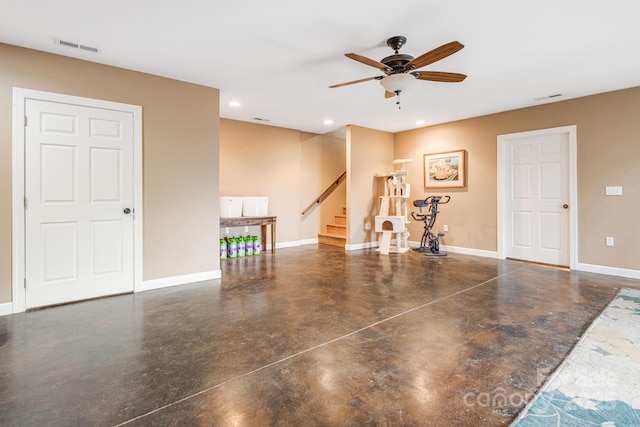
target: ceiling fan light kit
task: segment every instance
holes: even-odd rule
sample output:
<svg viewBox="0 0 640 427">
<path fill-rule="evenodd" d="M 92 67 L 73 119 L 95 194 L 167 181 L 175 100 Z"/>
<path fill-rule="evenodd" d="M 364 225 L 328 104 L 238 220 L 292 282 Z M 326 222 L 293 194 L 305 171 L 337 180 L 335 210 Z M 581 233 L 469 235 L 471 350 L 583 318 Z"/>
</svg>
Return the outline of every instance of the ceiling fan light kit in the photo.
<svg viewBox="0 0 640 427">
<path fill-rule="evenodd" d="M 386 75 L 366 78 L 330 86 L 330 89 L 372 80 L 379 80 L 385 91 L 385 99 L 394 96 L 399 97 L 400 93 L 410 88 L 415 80 L 423 80 L 441 82 L 460 82 L 467 78 L 465 74 L 431 71 L 413 71 L 440 60 L 457 52 L 465 46 L 456 41 L 451 42 L 434 49 L 416 58 L 410 55 L 399 53 L 399 49 L 405 44 L 407 39 L 401 35 L 387 39 L 387 45 L 393 49 L 395 53 L 384 58 L 380 61 L 376 61 L 354 53 L 344 54 L 349 58 L 369 66 L 377 68 Z M 399 105 L 399 100 L 395 103 Z"/>
<path fill-rule="evenodd" d="M 410 88 L 413 84 L 416 79 L 413 74 L 405 73 L 400 74 L 392 74 L 385 77 L 379 82 L 384 88 L 388 92 L 395 93 L 397 94 Z"/>
</svg>

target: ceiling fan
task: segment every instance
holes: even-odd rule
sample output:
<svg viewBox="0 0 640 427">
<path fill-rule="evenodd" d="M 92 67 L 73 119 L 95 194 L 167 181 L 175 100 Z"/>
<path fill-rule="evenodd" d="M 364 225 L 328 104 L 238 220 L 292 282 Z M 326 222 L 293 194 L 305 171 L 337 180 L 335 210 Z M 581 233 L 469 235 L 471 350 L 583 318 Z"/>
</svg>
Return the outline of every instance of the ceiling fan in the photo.
<svg viewBox="0 0 640 427">
<path fill-rule="evenodd" d="M 385 89 L 385 98 L 390 98 L 394 96 L 399 96 L 401 92 L 407 89 L 416 79 L 440 82 L 461 82 L 467 77 L 465 74 L 433 71 L 419 71 L 418 69 L 438 61 L 459 51 L 465 46 L 455 41 L 443 45 L 415 58 L 410 55 L 398 53 L 400 49 L 406 42 L 406 37 L 396 36 L 387 39 L 387 45 L 394 50 L 394 54 L 384 58 L 379 62 L 354 53 L 345 54 L 348 58 L 379 69 L 384 75 L 371 77 L 329 86 L 335 88 L 373 80 L 380 80 L 381 84 Z M 399 101 L 395 102 L 399 105 Z"/>
</svg>

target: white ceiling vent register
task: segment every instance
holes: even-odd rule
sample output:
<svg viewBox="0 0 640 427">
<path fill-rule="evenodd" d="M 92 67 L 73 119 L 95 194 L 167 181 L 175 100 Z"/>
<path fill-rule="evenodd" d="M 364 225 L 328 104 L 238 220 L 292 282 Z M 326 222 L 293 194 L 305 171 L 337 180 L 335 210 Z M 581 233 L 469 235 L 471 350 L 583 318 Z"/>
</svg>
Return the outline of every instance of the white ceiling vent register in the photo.
<svg viewBox="0 0 640 427">
<path fill-rule="evenodd" d="M 79 49 L 87 51 L 94 53 L 100 53 L 100 49 L 93 47 L 73 42 L 57 39 L 55 39 L 55 44 L 57 45 L 64 46 L 72 48 Z"/>
</svg>

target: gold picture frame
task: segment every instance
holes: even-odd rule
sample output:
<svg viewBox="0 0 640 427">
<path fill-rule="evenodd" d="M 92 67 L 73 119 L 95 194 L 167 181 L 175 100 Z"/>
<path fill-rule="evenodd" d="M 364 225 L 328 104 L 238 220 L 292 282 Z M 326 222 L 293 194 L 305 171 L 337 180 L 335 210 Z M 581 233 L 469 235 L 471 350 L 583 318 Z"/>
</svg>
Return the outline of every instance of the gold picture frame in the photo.
<svg viewBox="0 0 640 427">
<path fill-rule="evenodd" d="M 466 174 L 465 165 L 465 150 L 456 150 L 447 152 L 424 154 L 424 185 L 425 189 L 449 188 L 461 188 L 466 186 L 465 179 Z"/>
</svg>

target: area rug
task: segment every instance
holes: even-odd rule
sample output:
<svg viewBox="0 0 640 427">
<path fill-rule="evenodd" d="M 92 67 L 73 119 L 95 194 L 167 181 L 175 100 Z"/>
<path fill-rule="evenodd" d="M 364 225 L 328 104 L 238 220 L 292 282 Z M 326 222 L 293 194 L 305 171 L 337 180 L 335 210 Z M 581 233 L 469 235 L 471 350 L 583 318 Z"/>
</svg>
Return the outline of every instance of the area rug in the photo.
<svg viewBox="0 0 640 427">
<path fill-rule="evenodd" d="M 592 324 L 569 355 L 543 386 L 539 392 L 510 426 L 519 427 L 564 426 L 579 427 L 588 426 L 607 427 L 640 426 L 640 290 L 624 288 Z"/>
</svg>

